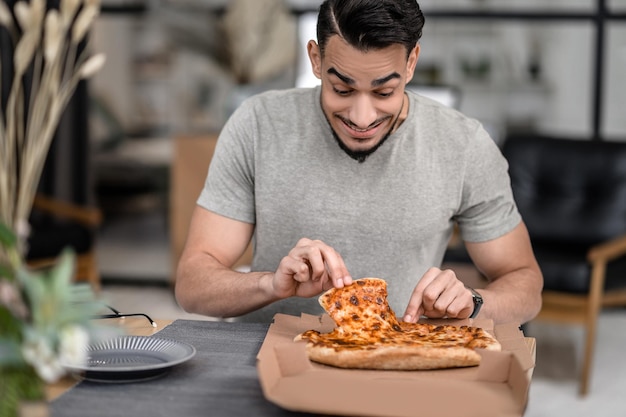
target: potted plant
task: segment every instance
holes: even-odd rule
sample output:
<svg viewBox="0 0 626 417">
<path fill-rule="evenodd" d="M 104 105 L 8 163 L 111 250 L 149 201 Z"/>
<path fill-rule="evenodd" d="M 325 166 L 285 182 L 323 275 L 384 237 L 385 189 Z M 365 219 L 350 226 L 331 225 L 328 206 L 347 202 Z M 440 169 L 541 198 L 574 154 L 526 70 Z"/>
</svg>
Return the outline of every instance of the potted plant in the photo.
<svg viewBox="0 0 626 417">
<path fill-rule="evenodd" d="M 76 284 L 72 282 L 74 259 L 72 251 L 65 251 L 56 265 L 46 270 L 33 271 L 24 264 L 17 248 L 17 237 L 4 225 L 0 222 L 0 247 L 6 255 L 6 261 L 0 263 L 0 381 L 0 416 L 17 416 L 20 406 L 35 403 L 45 404 L 44 384 L 55 382 L 66 374 L 65 366 L 81 366 L 86 362 L 87 345 L 95 329 L 90 321 L 100 307 L 89 284 Z"/>
</svg>

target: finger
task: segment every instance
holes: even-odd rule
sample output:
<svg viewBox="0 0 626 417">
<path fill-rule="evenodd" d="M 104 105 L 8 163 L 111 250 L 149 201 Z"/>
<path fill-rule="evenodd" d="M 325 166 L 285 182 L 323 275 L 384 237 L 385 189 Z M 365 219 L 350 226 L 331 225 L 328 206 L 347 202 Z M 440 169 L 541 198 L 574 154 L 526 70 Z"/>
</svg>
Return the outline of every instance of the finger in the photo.
<svg viewBox="0 0 626 417">
<path fill-rule="evenodd" d="M 293 279 L 298 282 L 302 283 L 313 280 L 312 275 L 312 269 L 310 263 L 305 261 L 300 260 L 296 260 L 297 263 L 294 269 Z"/>
<path fill-rule="evenodd" d="M 324 279 L 326 275 L 326 270 L 323 256 L 319 250 L 315 248 L 311 248 L 304 254 L 302 258 L 303 262 L 307 264 L 309 271 L 310 277 L 312 281 L 320 281 Z"/>
<path fill-rule="evenodd" d="M 443 291 L 439 293 L 438 297 L 432 301 L 424 302 L 424 308 L 427 313 L 424 313 L 429 317 L 451 317 L 448 313 L 450 312 L 455 300 L 454 295 L 444 289 Z M 428 297 L 424 296 L 425 300 Z"/>
<path fill-rule="evenodd" d="M 309 275 L 313 281 L 319 281 L 320 279 L 320 277 L 315 275 L 313 271 L 313 268 L 309 260 L 308 259 L 304 259 L 303 262 L 307 265 L 308 269 Z"/>
<path fill-rule="evenodd" d="M 290 252 L 288 256 L 297 260 L 306 266 L 306 271 L 298 267 L 298 273 L 297 280 L 303 282 L 308 280 L 319 281 L 323 278 L 326 273 L 326 271 L 323 257 L 320 250 L 315 246 L 311 240 L 307 239 L 301 239 L 295 247 Z"/>
<path fill-rule="evenodd" d="M 326 267 L 327 277 L 332 281 L 334 288 L 342 288 L 343 286 L 352 284 L 352 278 L 349 273 L 343 259 L 339 253 L 329 246 L 325 246 L 322 250 L 322 253 Z"/>
<path fill-rule="evenodd" d="M 423 299 L 424 291 L 437 276 L 441 270 L 437 268 L 430 268 L 422 277 L 416 286 L 412 294 L 404 314 L 403 319 L 404 321 L 413 323 L 419 320 L 420 316 L 425 312 L 423 305 Z"/>
<path fill-rule="evenodd" d="M 473 305 L 470 294 L 463 284 L 452 270 L 446 270 L 441 272 L 431 284 L 427 288 L 423 297 L 423 306 L 426 312 L 429 317 L 445 317 L 458 318 L 462 316 L 467 309 L 472 308 Z"/>
<path fill-rule="evenodd" d="M 301 256 L 309 262 L 312 268 L 312 280 L 319 280 L 330 279 L 334 287 L 341 288 L 345 285 L 349 285 L 353 282 L 341 255 L 330 246 L 319 240 L 301 239 L 294 250 Z"/>
<path fill-rule="evenodd" d="M 302 282 L 308 279 L 308 266 L 299 260 L 290 256 L 285 256 L 280 262 L 272 281 L 273 290 L 277 297 L 282 299 L 294 295 L 295 285 L 294 281 L 297 282 Z"/>
<path fill-rule="evenodd" d="M 459 291 L 455 289 L 456 276 L 450 271 L 442 271 L 425 290 L 423 298 L 423 305 L 425 310 L 434 311 L 445 313 L 456 297 L 460 295 Z"/>
<path fill-rule="evenodd" d="M 279 266 L 280 270 L 284 275 L 291 276 L 295 281 L 300 282 L 305 282 L 309 280 L 311 275 L 310 270 L 310 265 L 306 262 L 302 261 L 301 259 L 290 256 L 286 256 L 281 262 Z"/>
<path fill-rule="evenodd" d="M 470 306 L 463 298 L 456 298 L 447 308 L 445 315 L 450 318 L 468 318 L 473 310 L 473 302 Z"/>
<path fill-rule="evenodd" d="M 460 280 L 455 282 L 454 289 L 449 291 L 450 294 L 456 294 L 454 298 L 450 302 L 447 308 L 447 316 L 454 318 L 466 318 L 470 316 L 474 308 L 474 305 L 471 293 Z"/>
</svg>

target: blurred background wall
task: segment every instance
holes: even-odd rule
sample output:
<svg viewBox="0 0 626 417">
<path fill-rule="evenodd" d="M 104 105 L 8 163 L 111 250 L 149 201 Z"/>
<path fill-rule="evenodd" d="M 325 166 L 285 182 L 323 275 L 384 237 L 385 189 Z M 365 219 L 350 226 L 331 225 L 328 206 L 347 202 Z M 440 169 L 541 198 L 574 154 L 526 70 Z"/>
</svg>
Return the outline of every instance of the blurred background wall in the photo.
<svg viewBox="0 0 626 417">
<path fill-rule="evenodd" d="M 104 9 L 93 35 L 93 46 L 107 54 L 107 66 L 89 83 L 90 111 L 89 123 L 96 194 L 105 212 L 104 239 L 119 220 L 127 230 L 139 220 L 152 222 L 149 229 L 161 233 L 139 244 L 157 254 L 158 248 L 148 246 L 161 239 L 168 243 L 170 175 L 176 149 L 176 137 L 215 134 L 243 98 L 266 89 L 314 85 L 304 46 L 315 34 L 315 19 L 320 0 L 146 0 L 103 0 Z M 499 144 L 512 132 L 531 131 L 586 140 L 626 140 L 626 27 L 626 0 L 422 0 L 420 4 L 426 16 L 420 59 L 413 83 L 416 89 L 432 87 L 453 89 L 458 95 L 457 108 L 482 122 Z M 131 270 L 107 261 L 104 254 L 105 275 L 129 275 Z M 171 260 L 154 262 L 155 270 L 136 273 L 160 278 L 163 269 L 172 269 Z"/>
</svg>

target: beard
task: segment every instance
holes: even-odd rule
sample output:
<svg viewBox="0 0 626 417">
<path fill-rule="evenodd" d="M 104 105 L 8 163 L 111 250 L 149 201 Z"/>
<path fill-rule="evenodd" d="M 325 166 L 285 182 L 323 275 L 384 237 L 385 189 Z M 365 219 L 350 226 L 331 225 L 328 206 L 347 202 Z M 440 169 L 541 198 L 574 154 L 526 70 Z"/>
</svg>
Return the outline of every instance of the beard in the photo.
<svg viewBox="0 0 626 417">
<path fill-rule="evenodd" d="M 368 149 L 355 151 L 348 148 L 335 131 L 329 121 L 329 125 L 334 138 L 340 148 L 351 158 L 361 163 L 365 162 L 367 158 L 382 146 L 390 136 L 394 127 L 392 125 L 387 132 L 379 142 L 374 146 Z"/>
<path fill-rule="evenodd" d="M 361 163 L 365 162 L 370 155 L 371 155 L 383 145 L 398 126 L 400 121 L 400 117 L 404 108 L 404 96 L 402 105 L 397 115 L 388 130 L 383 137 L 377 144 L 370 148 L 365 150 L 354 151 L 347 147 L 333 128 L 333 127 L 325 113 L 324 115 L 335 140 L 341 149 L 351 158 Z M 349 121 L 342 121 L 345 123 L 350 124 Z"/>
</svg>

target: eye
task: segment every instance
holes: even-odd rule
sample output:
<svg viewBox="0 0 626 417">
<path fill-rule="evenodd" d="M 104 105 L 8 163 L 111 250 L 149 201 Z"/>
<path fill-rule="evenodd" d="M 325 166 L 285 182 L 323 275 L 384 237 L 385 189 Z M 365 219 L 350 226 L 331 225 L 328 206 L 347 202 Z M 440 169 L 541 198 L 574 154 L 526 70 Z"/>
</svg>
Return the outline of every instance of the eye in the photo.
<svg viewBox="0 0 626 417">
<path fill-rule="evenodd" d="M 351 90 L 346 90 L 340 89 L 336 87 L 333 87 L 333 91 L 337 94 L 341 96 L 347 96 L 353 91 Z"/>
<path fill-rule="evenodd" d="M 392 96 L 394 92 L 394 90 L 385 89 L 385 90 L 380 91 L 376 91 L 373 93 L 380 97 L 385 98 Z"/>
</svg>

